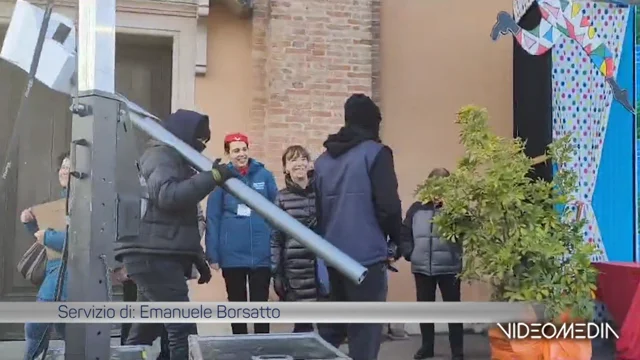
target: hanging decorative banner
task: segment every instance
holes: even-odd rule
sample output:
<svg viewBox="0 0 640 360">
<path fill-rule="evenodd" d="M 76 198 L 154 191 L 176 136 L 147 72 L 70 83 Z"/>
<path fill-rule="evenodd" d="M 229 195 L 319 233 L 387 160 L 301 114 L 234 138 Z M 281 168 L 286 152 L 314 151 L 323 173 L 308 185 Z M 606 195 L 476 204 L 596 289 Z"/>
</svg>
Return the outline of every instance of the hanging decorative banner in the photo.
<svg viewBox="0 0 640 360">
<path fill-rule="evenodd" d="M 591 0 L 591 2 L 612 4 L 622 6 L 633 6 L 640 5 L 640 0 Z"/>
<path fill-rule="evenodd" d="M 537 0 L 514 0 L 513 5 L 513 12 L 514 18 L 516 22 L 519 22 L 520 20 L 526 13 L 531 6 Z"/>
<path fill-rule="evenodd" d="M 620 87 L 615 79 L 616 70 L 612 52 L 598 34 L 598 30 L 584 10 L 583 4 L 572 0 L 536 0 L 542 16 L 540 24 L 532 30 L 526 30 L 520 27 L 515 19 L 508 13 L 504 11 L 498 13 L 496 23 L 491 30 L 491 38 L 495 41 L 502 35 L 511 33 L 524 50 L 533 55 L 542 55 L 551 49 L 561 37 L 568 37 L 576 42 L 605 79 L 611 90 L 614 98 L 630 112 L 635 112 L 628 91 Z"/>
</svg>

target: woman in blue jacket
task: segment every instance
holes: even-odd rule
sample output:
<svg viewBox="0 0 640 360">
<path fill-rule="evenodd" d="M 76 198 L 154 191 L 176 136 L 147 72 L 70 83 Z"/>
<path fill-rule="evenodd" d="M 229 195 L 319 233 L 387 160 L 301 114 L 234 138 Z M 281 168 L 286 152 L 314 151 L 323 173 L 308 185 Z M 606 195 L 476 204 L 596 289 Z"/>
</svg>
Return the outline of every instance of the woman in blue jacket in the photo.
<svg viewBox="0 0 640 360">
<path fill-rule="evenodd" d="M 221 188 L 217 188 L 209 197 L 207 207 L 207 229 L 205 239 L 207 257 L 214 270 L 222 269 L 229 301 L 247 301 L 247 283 L 249 287 L 249 301 L 268 302 L 271 278 L 270 247 L 271 228 L 266 220 Z M 245 135 L 237 133 L 226 136 L 224 142 L 224 150 L 229 159 L 229 166 L 236 177 L 271 201 L 275 201 L 278 190 L 273 174 L 265 168 L 263 164 L 249 157 L 249 141 Z M 247 324 L 232 324 L 233 334 L 248 334 Z M 269 333 L 269 324 L 254 324 L 254 333 Z"/>
<path fill-rule="evenodd" d="M 63 250 L 66 239 L 66 231 L 49 229 L 40 230 L 37 220 L 30 208 L 21 213 L 21 220 L 28 232 L 34 236 L 36 241 L 45 246 L 47 255 L 47 260 L 45 277 L 39 289 L 37 296 L 37 301 L 46 302 L 55 301 L 57 284 L 61 267 L 62 255 Z M 38 357 L 44 350 L 49 341 L 51 330 L 55 330 L 63 339 L 66 331 L 63 323 L 58 324 L 36 323 L 25 323 L 25 333 L 26 347 L 24 360 L 32 360 Z M 62 197 L 66 197 L 67 186 L 69 178 L 70 164 L 69 153 L 64 153 L 59 158 L 59 165 L 58 176 L 60 184 L 63 188 Z M 61 290 L 60 302 L 67 300 L 67 274 L 65 271 L 63 286 Z"/>
</svg>

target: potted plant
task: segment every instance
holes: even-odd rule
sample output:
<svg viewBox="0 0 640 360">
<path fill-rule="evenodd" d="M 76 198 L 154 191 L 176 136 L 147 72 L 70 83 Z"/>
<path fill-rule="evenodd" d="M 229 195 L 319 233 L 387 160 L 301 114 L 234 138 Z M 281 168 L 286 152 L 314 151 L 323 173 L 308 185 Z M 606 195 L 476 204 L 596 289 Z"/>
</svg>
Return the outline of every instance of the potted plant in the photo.
<svg viewBox="0 0 640 360">
<path fill-rule="evenodd" d="M 533 164 L 549 160 L 556 164 L 568 163 L 573 151 L 569 138 L 559 139 L 549 146 L 547 154 L 534 160 L 524 154 L 524 142 L 520 139 L 506 139 L 493 134 L 488 127 L 488 115 L 485 109 L 469 106 L 460 111 L 456 122 L 461 126 L 460 139 L 466 153 L 448 178 L 429 179 L 417 188 L 417 198 L 424 202 L 441 199 L 444 204 L 440 215 L 433 219 L 441 236 L 452 241 L 461 241 L 464 249 L 464 267 L 460 277 L 466 281 L 487 281 L 492 287 L 492 301 L 520 301 L 540 303 L 545 306 L 547 319 L 592 319 L 594 308 L 593 295 L 596 288 L 597 271 L 591 265 L 590 257 L 596 253 L 596 248 L 583 240 L 582 229 L 586 222 L 578 217 L 580 211 L 573 197 L 576 189 L 577 174 L 561 166 L 550 182 L 529 177 Z M 502 356 L 498 354 L 505 343 L 510 344 L 495 328 L 490 330 L 492 345 L 492 359 L 529 359 L 536 349 L 528 348 L 529 355 L 517 357 L 514 349 Z M 569 350 L 563 359 L 583 359 L 576 353 L 588 351 L 591 355 L 590 342 L 581 342 L 579 350 Z M 549 349 L 543 351 L 538 340 L 538 353 L 547 353 L 541 358 L 548 358 Z"/>
</svg>

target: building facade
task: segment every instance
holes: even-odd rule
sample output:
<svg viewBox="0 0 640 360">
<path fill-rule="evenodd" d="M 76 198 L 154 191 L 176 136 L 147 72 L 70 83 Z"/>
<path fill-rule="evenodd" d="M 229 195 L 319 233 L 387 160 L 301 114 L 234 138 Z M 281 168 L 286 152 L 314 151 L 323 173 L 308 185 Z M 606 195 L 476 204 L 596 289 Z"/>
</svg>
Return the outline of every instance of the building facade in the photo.
<svg viewBox="0 0 640 360">
<path fill-rule="evenodd" d="M 372 96 L 380 105 L 383 113 L 382 140 L 393 148 L 404 210 L 413 202 L 413 191 L 433 167 L 442 166 L 453 168 L 463 150 L 458 143 L 458 128 L 454 123 L 457 111 L 462 105 L 475 104 L 489 108 L 493 129 L 504 137 L 512 137 L 512 46 L 510 41 L 495 43 L 488 37 L 497 12 L 512 9 L 510 0 L 494 0 L 475 4 L 458 0 L 439 2 L 408 0 L 311 1 L 307 0 L 256 0 L 252 19 L 239 18 L 220 4 L 210 6 L 208 18 L 206 71 L 196 78 L 196 108 L 210 115 L 213 136 L 208 149 L 210 157 L 223 157 L 222 140 L 226 133 L 244 131 L 250 138 L 252 155 L 264 162 L 281 179 L 281 153 L 287 145 L 304 144 L 317 156 L 322 150 L 322 142 L 343 124 L 343 102 L 352 92 L 362 92 Z M 403 259 L 398 265 L 400 272 L 390 274 L 389 300 L 394 301 L 414 301 L 414 287 L 408 264 Z M 200 299 L 225 300 L 224 283 L 218 276 L 212 285 L 194 288 L 194 296 Z M 466 300 L 486 300 L 490 294 L 484 286 L 464 285 L 463 296 Z"/>
<path fill-rule="evenodd" d="M 380 105 L 383 113 L 382 140 L 393 148 L 404 210 L 413 202 L 413 191 L 434 166 L 454 167 L 463 150 L 458 143 L 458 129 L 454 122 L 457 110 L 464 105 L 473 104 L 488 107 L 494 130 L 505 137 L 512 136 L 512 44 L 508 41 L 495 43 L 488 37 L 497 12 L 512 9 L 512 0 L 469 1 L 371 0 L 254 0 L 251 16 L 234 0 L 217 1 L 199 0 L 166 1 L 160 0 L 118 0 L 116 86 L 118 91 L 162 118 L 180 107 L 206 112 L 211 118 L 212 139 L 206 153 L 211 157 L 223 157 L 222 139 L 226 133 L 239 131 L 247 133 L 250 139 L 252 156 L 262 161 L 282 180 L 280 158 L 284 147 L 293 144 L 305 145 L 317 156 L 322 150 L 322 142 L 343 124 L 343 103 L 352 92 L 370 94 Z M 21 167 L 14 182 L 15 194 L 6 206 L 8 217 L 3 218 L 1 239 L 0 300 L 30 299 L 36 292 L 15 272 L 15 261 L 30 246 L 27 236 L 20 231 L 17 215 L 21 209 L 56 198 L 55 179 L 51 177 L 56 155 L 68 145 L 70 133 L 69 100 L 36 88 L 33 115 L 51 130 L 27 129 L 28 135 L 38 139 L 39 146 L 23 142 L 20 146 Z M 0 64 L 0 77 L 11 76 L 13 85 L 2 88 L 6 96 L 0 96 L 0 129 L 11 129 L 21 88 L 20 75 L 7 64 Z M 389 300 L 394 301 L 414 301 L 413 278 L 405 261 L 399 261 L 399 273 L 390 274 Z M 211 284 L 194 288 L 194 300 L 225 300 L 225 291 L 220 275 Z M 462 296 L 468 300 L 487 299 L 486 289 L 477 285 L 465 285 Z M 55 11 L 76 19 L 75 0 L 57 0 Z M 15 0 L 2 0 L 0 4 L 0 26 L 8 24 Z M 19 329 L 2 328 L 3 338 L 12 338 Z M 10 131 L 1 130 L 0 143 L 7 143 Z"/>
</svg>

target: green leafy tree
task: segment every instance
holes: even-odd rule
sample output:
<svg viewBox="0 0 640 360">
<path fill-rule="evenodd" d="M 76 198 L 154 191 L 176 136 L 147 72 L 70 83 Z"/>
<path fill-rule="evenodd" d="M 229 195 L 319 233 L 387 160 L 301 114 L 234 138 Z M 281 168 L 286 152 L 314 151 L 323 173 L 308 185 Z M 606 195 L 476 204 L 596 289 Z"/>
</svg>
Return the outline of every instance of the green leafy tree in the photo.
<svg viewBox="0 0 640 360">
<path fill-rule="evenodd" d="M 460 140 L 466 151 L 450 177 L 429 179 L 417 188 L 417 198 L 424 202 L 440 200 L 444 203 L 442 212 L 434 220 L 441 236 L 451 241 L 462 241 L 465 254 L 464 265 L 461 280 L 488 281 L 493 289 L 493 301 L 524 301 L 545 304 L 547 319 L 554 319 L 568 311 L 576 319 L 592 319 L 594 306 L 593 301 L 597 272 L 591 265 L 590 257 L 597 252 L 594 246 L 583 240 L 582 229 L 586 222 L 578 219 L 571 206 L 576 189 L 577 175 L 573 172 L 562 168 L 555 174 L 552 182 L 533 179 L 529 176 L 535 161 L 524 154 L 524 142 L 520 139 L 506 139 L 493 134 L 488 127 L 488 115 L 485 109 L 469 106 L 460 110 L 456 123 L 461 125 Z M 573 151 L 569 138 L 562 138 L 550 145 L 547 154 L 538 162 L 550 160 L 561 165 L 569 161 Z"/>
</svg>

